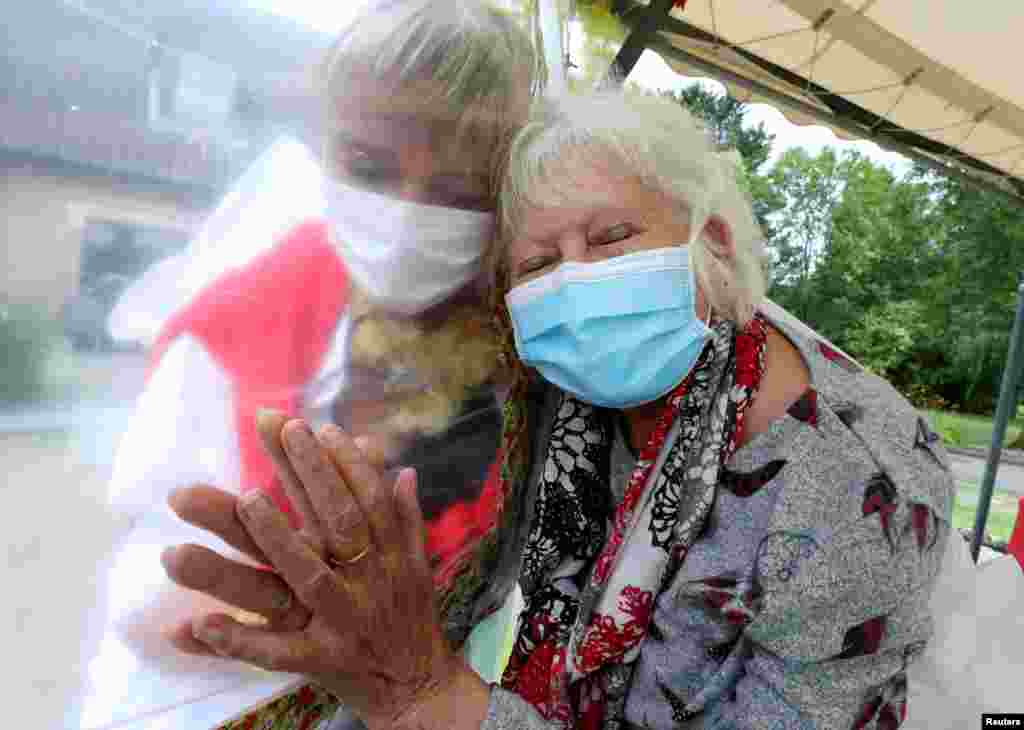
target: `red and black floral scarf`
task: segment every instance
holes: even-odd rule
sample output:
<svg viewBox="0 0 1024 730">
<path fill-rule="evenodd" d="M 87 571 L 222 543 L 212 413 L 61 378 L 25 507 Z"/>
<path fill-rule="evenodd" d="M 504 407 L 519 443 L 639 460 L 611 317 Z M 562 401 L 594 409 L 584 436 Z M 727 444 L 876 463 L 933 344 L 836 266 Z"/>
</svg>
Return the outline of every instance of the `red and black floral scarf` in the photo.
<svg viewBox="0 0 1024 730">
<path fill-rule="evenodd" d="M 719 321 L 692 372 L 669 396 L 651 438 L 643 449 L 620 504 L 610 505 L 609 469 L 611 427 L 608 413 L 563 393 L 540 472 L 536 506 L 525 549 L 520 581 L 526 604 L 513 652 L 501 684 L 530 702 L 553 726 L 585 730 L 620 728 L 634 663 L 651 620 L 655 597 L 677 569 L 700 534 L 714 501 L 720 471 L 741 442 L 745 414 L 758 390 L 764 370 L 767 326 L 759 315 L 740 332 L 731 322 Z M 679 427 L 658 473 L 652 473 L 668 436 L 677 422 Z"/>
</svg>

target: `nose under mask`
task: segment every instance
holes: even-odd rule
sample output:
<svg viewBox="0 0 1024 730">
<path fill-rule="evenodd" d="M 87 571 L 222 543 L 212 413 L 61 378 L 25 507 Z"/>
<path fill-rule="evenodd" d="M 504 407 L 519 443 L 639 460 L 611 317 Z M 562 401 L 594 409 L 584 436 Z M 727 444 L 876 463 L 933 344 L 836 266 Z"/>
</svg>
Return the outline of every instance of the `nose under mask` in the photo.
<svg viewBox="0 0 1024 730">
<path fill-rule="evenodd" d="M 328 217 L 335 244 L 351 276 L 376 305 L 403 314 L 417 314 L 444 300 L 481 273 L 483 250 L 493 234 L 494 214 L 410 202 L 359 189 L 334 181 L 328 187 Z"/>
</svg>

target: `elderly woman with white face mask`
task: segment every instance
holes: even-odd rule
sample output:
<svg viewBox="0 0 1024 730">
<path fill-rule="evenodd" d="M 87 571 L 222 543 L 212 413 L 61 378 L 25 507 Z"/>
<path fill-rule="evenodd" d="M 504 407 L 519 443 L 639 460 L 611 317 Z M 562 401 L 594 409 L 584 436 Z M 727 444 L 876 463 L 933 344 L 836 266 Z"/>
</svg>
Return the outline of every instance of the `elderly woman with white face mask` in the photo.
<svg viewBox="0 0 1024 730">
<path fill-rule="evenodd" d="M 693 118 L 665 99 L 596 96 L 566 99 L 540 110 L 514 143 L 501 194 L 506 245 L 497 264 L 511 341 L 522 367 L 506 408 L 502 524 L 460 579 L 471 591 L 443 596 L 441 618 L 435 620 L 422 568 L 414 475 L 403 471 L 393 490 L 372 473 L 348 436 L 334 432 L 294 463 L 306 490 L 361 509 L 372 535 L 364 539 L 373 559 L 333 576 L 288 535 L 280 516 L 253 499 L 240 505 L 241 524 L 321 622 L 300 640 L 219 622 L 208 644 L 223 655 L 305 671 L 341 696 L 375 697 L 360 713 L 371 727 L 464 728 L 697 728 L 878 729 L 899 727 L 906 716 L 907 667 L 922 653 L 932 631 L 927 601 L 949 536 L 953 485 L 945 452 L 923 419 L 889 384 L 863 370 L 804 325 L 765 301 L 757 229 L 731 164 L 721 159 Z M 490 688 L 454 657 L 450 643 L 500 604 L 516 582 L 526 599 L 501 683 Z M 336 472 L 311 467 L 331 454 Z"/>
</svg>

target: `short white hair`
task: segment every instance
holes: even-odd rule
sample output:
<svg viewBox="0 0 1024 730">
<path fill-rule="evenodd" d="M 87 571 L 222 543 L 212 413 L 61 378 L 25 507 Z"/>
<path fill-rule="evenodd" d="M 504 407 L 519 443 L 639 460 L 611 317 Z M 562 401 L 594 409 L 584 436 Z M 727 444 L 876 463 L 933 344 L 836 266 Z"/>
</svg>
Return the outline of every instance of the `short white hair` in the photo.
<svg viewBox="0 0 1024 730">
<path fill-rule="evenodd" d="M 543 100 L 512 143 L 508 165 L 501 185 L 502 237 L 505 242 L 513 240 L 530 208 L 588 203 L 588 191 L 575 185 L 578 174 L 604 161 L 627 176 L 637 176 L 645 186 L 669 197 L 688 218 L 692 238 L 691 255 L 696 277 L 715 312 L 743 326 L 749 322 L 765 294 L 766 284 L 762 262 L 763 234 L 754 217 L 750 201 L 738 178 L 740 172 L 734 160 L 718 152 L 704 126 L 674 100 L 652 95 L 595 92 Z M 718 243 L 701 233 L 706 221 L 714 215 L 728 224 L 735 242 L 735 257 L 725 257 Z"/>
<path fill-rule="evenodd" d="M 388 94 L 385 82 L 424 90 L 423 104 L 438 104 L 450 111 L 461 133 L 495 135 L 495 121 L 511 134 L 522 124 L 532 96 L 544 86 L 544 66 L 528 34 L 515 16 L 482 0 L 373 0 L 347 25 L 323 58 L 315 78 L 328 115 L 335 113 L 335 105 L 350 102 L 354 81 L 380 79 L 380 94 Z"/>
</svg>

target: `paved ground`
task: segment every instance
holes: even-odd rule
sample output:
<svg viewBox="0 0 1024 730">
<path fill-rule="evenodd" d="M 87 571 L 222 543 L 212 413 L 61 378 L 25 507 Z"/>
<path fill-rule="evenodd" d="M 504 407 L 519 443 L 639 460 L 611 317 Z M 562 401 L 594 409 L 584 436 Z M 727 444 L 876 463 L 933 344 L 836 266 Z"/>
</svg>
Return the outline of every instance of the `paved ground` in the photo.
<svg viewBox="0 0 1024 730">
<path fill-rule="evenodd" d="M 110 549 L 116 532 L 115 523 L 102 507 L 105 479 L 102 468 L 83 463 L 67 440 L 47 434 L 0 435 L 0 459 L 5 471 L 2 490 L 4 507 L 0 511 L 0 529 L 6 548 L 5 560 L 0 563 L 4 600 L 0 602 L 0 636 L 6 657 L 16 657 L 0 669 L 5 696 L 17 699 L 12 710 L 17 718 L 27 720 L 14 725 L 27 728 L 62 728 L 67 699 L 76 691 L 85 668 L 80 662 L 81 641 L 91 608 L 94 604 L 96 568 Z"/>
<path fill-rule="evenodd" d="M 1024 467 L 1006 463 L 1001 463 L 996 474 L 995 489 L 1006 493 L 1024 496 Z M 981 486 L 986 463 L 981 459 L 974 459 L 955 455 L 950 457 L 954 475 L 958 481 L 972 483 Z"/>
<path fill-rule="evenodd" d="M 0 562 L 0 583 L 5 600 L 0 601 L 0 636 L 5 656 L 18 658 L 0 668 L 5 697 L 17 698 L 13 708 L 18 728 L 64 728 L 69 699 L 77 691 L 86 669 L 82 662 L 82 637 L 96 603 L 98 566 L 112 549 L 119 526 L 102 506 L 116 441 L 131 412 L 131 401 L 142 388 L 144 360 L 135 354 L 117 354 L 106 357 L 78 358 L 83 396 L 89 396 L 88 404 L 68 404 L 0 411 L 0 491 L 3 497 L 0 524 L 6 554 Z"/>
</svg>

